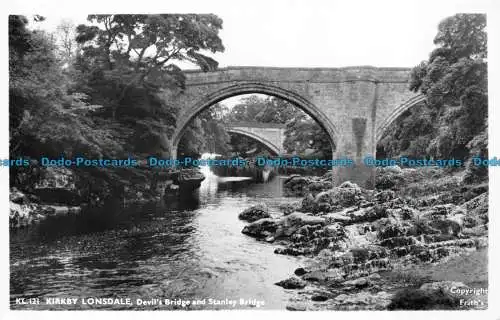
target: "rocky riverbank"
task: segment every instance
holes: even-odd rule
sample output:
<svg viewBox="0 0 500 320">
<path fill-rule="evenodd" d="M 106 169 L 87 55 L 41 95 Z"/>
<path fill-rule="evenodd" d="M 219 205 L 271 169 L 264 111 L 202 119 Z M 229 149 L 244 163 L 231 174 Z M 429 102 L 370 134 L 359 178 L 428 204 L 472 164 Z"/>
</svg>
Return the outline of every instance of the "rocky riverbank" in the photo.
<svg viewBox="0 0 500 320">
<path fill-rule="evenodd" d="M 274 253 L 307 257 L 306 263 L 295 270 L 296 274 L 275 284 L 287 290 L 299 290 L 299 298 L 287 305 L 289 310 L 340 310 L 455 309 L 485 309 L 487 302 L 487 270 L 488 196 L 487 185 L 463 185 L 460 173 L 450 174 L 440 169 L 430 168 L 419 170 L 391 167 L 380 169 L 377 175 L 377 190 L 367 190 L 349 182 L 333 188 L 330 173 L 320 177 L 309 177 L 293 176 L 286 180 L 285 187 L 292 194 L 305 196 L 299 203 L 286 203 L 281 206 L 282 214 L 271 214 L 265 204 L 250 208 L 240 214 L 240 218 L 249 222 L 242 231 L 246 235 L 278 245 Z M 454 266 L 459 266 L 463 259 L 472 259 L 471 268 L 482 268 L 482 277 L 474 280 L 449 265 L 450 261 L 455 261 Z M 437 278 L 431 276 L 444 267 L 449 277 Z M 475 289 L 483 293 L 477 295 L 463 294 Z M 434 270 L 428 274 L 424 270 Z"/>
<path fill-rule="evenodd" d="M 74 172 L 67 168 L 51 167 L 43 170 L 43 175 L 39 182 L 27 186 L 22 191 L 15 187 L 10 189 L 10 207 L 9 224 L 11 228 L 22 228 L 39 222 L 49 217 L 81 213 L 83 207 L 98 207 L 108 200 L 99 190 L 100 186 L 89 184 L 86 190 L 78 185 Z M 179 196 L 183 193 L 189 193 L 198 188 L 205 177 L 197 168 L 167 172 L 159 172 L 154 179 L 129 187 L 125 186 L 119 193 L 113 196 L 125 206 L 133 204 L 160 200 L 163 197 L 170 198 Z"/>
</svg>

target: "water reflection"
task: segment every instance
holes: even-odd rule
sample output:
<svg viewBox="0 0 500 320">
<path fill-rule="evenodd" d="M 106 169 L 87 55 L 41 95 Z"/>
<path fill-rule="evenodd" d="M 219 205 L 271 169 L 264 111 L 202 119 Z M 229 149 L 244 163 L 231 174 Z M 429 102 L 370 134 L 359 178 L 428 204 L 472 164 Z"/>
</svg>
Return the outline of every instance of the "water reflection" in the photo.
<svg viewBox="0 0 500 320">
<path fill-rule="evenodd" d="M 158 203 L 131 207 L 125 210 L 112 206 L 73 217 L 49 219 L 36 227 L 11 233 L 11 299 L 18 297 L 115 297 L 126 296 L 131 298 L 146 297 L 173 298 L 240 298 L 265 300 L 266 308 L 283 308 L 291 294 L 272 284 L 292 274 L 298 263 L 296 258 L 273 254 L 273 246 L 245 236 L 240 233 L 245 224 L 237 218 L 238 212 L 251 205 L 266 199 L 275 214 L 280 203 L 292 200 L 283 197 L 281 180 L 278 176 L 267 183 L 256 184 L 245 178 L 219 178 L 212 174 L 206 174 L 206 178 L 196 193 L 184 196 L 178 201 L 168 200 Z M 128 307 L 119 305 L 112 308 L 124 309 Z M 84 306 L 78 305 L 71 308 L 78 309 Z M 12 308 L 22 308 L 18 304 Z M 37 308 L 48 308 L 42 305 Z"/>
</svg>

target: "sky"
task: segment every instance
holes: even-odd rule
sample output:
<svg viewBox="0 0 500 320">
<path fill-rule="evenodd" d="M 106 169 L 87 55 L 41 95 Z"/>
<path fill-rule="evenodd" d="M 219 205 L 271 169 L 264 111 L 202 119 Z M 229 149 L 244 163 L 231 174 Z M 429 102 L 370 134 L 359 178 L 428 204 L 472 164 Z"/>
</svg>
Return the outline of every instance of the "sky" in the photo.
<svg viewBox="0 0 500 320">
<path fill-rule="evenodd" d="M 490 12 L 496 0 L 303 0 L 203 1 L 185 1 L 180 4 L 171 2 L 166 7 L 164 1 L 147 8 L 149 13 L 215 13 L 224 20 L 220 36 L 226 49 L 223 53 L 218 53 L 213 56 L 219 63 L 219 67 L 238 66 L 313 67 L 373 66 L 378 67 L 412 67 L 427 59 L 434 46 L 433 41 L 440 21 L 457 13 Z M 34 3 L 24 8 L 24 1 L 17 4 L 20 12 L 29 16 L 37 12 L 47 18 L 44 22 L 33 24 L 38 28 L 53 31 L 62 20 L 69 20 L 76 24 L 87 23 L 86 18 L 88 14 L 105 12 L 114 13 L 119 6 L 120 13 L 145 13 L 143 8 L 130 7 L 127 1 L 121 1 L 118 7 L 114 1 L 104 3 L 98 0 L 85 0 L 90 5 L 77 10 L 68 2 L 53 1 L 40 4 Z M 229 107 L 233 106 L 243 97 L 239 96 L 223 101 Z M 97 8 L 99 12 L 94 11 L 87 8 Z M 180 66 L 190 69 L 191 65 Z"/>
<path fill-rule="evenodd" d="M 186 1 L 197 5 L 171 6 L 167 9 L 158 4 L 147 9 L 152 13 L 192 12 L 215 13 L 224 20 L 220 36 L 227 50 L 214 56 L 221 67 L 230 66 L 320 67 L 338 67 L 367 65 L 379 67 L 411 67 L 428 58 L 428 54 L 434 48 L 433 39 L 436 34 L 438 25 L 441 20 L 458 12 L 484 12 L 492 6 L 493 0 L 459 0 L 455 1 L 433 0 L 388 0 L 366 1 L 352 0 L 346 1 L 292 0 L 248 1 Z M 63 3 L 40 6 L 38 12 L 36 5 L 30 7 L 30 13 L 39 12 L 47 18 L 46 22 L 39 24 L 43 29 L 53 29 L 63 19 L 69 19 L 77 24 L 86 22 L 86 15 L 93 11 L 75 10 Z M 140 13 L 137 9 L 120 6 L 120 13 Z M 105 8 L 95 7 L 106 12 Z"/>
</svg>

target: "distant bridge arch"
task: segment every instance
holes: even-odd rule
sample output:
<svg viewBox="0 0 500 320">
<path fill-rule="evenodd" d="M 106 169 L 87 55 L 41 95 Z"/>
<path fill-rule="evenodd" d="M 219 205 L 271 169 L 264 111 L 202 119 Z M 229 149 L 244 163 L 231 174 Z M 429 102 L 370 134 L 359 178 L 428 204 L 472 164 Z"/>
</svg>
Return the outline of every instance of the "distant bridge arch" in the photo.
<svg viewBox="0 0 500 320">
<path fill-rule="evenodd" d="M 275 155 L 284 155 L 285 151 L 284 147 L 285 133 L 286 126 L 282 124 L 249 122 L 238 122 L 225 125 L 227 133 L 235 133 L 249 137 L 265 145 Z"/>
</svg>

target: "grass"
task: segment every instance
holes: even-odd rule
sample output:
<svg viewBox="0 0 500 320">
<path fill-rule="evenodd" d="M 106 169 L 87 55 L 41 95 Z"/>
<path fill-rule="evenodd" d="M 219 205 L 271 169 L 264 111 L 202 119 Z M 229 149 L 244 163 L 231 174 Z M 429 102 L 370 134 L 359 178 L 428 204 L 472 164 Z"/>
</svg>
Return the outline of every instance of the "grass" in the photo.
<svg viewBox="0 0 500 320">
<path fill-rule="evenodd" d="M 412 288 L 418 288 L 424 284 L 432 281 L 430 277 L 422 275 L 414 271 L 410 270 L 406 271 L 407 270 L 393 270 L 385 273 L 383 276 L 386 281 L 393 283 L 397 283 L 399 287 Z"/>
</svg>

